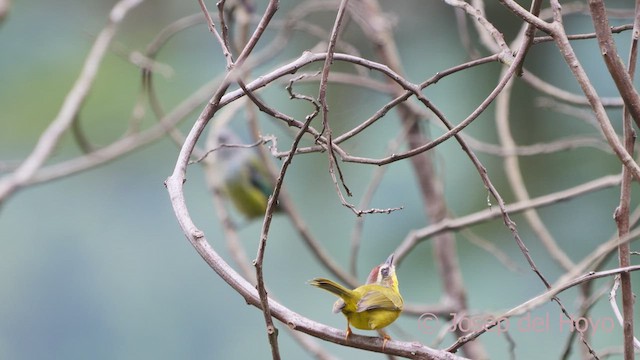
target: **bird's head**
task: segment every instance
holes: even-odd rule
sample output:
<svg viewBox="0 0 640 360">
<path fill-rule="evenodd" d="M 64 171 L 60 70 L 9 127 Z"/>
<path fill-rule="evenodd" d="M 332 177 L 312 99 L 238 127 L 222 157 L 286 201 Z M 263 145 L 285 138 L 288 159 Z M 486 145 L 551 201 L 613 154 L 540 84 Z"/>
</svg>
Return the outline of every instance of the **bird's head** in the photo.
<svg viewBox="0 0 640 360">
<path fill-rule="evenodd" d="M 377 266 L 372 269 L 367 280 L 367 284 L 375 284 L 391 288 L 398 288 L 398 282 L 395 270 L 394 259 L 394 254 L 391 254 L 384 263 Z"/>
</svg>

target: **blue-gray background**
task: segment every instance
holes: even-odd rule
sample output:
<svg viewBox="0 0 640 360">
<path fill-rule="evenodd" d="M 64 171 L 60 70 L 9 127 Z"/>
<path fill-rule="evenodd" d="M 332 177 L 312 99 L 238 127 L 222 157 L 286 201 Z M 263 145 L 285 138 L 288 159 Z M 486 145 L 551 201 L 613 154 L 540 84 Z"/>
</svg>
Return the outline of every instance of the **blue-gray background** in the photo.
<svg viewBox="0 0 640 360">
<path fill-rule="evenodd" d="M 3 205 L 0 214 L 0 359 L 197 359 L 270 358 L 262 314 L 243 300 L 209 269 L 185 240 L 175 220 L 162 182 L 171 172 L 178 151 L 172 142 L 165 139 L 105 166 L 44 185 L 22 189 Z M 59 109 L 114 1 L 60 1 L 50 2 L 15 2 L 0 30 L 0 152 L 2 161 L 24 159 Z M 142 50 L 159 30 L 179 17 L 200 11 L 197 2 L 147 2 L 132 12 L 123 24 L 80 117 L 91 141 L 101 146 L 114 140 L 125 130 L 139 87 L 139 71 L 118 54 L 132 50 Z M 522 271 L 507 271 L 495 258 L 458 235 L 459 256 L 470 305 L 475 312 L 501 312 L 543 291 L 507 231 L 498 220 L 472 229 L 505 251 Z M 416 83 L 466 59 L 455 30 L 453 10 L 440 2 L 405 1 L 382 6 L 397 18 L 396 37 L 408 79 Z M 311 277 L 329 275 L 311 256 L 285 218 L 275 218 L 265 260 L 268 287 L 283 304 L 312 319 L 343 329 L 344 317 L 330 313 L 333 297 L 305 284 Z M 311 231 L 345 268 L 355 216 L 340 204 L 328 176 L 326 154 L 297 158 L 285 182 Z M 358 267 L 360 279 L 395 248 L 408 231 L 427 224 L 408 162 L 393 163 L 371 206 L 382 208 L 404 206 L 402 212 L 367 217 Z M 568 255 L 576 262 L 615 231 L 611 215 L 617 203 L 617 189 L 609 189 L 539 211 Z M 174 77 L 157 81 L 166 108 L 178 103 L 185 95 L 223 70 L 224 61 L 211 34 L 203 24 L 180 34 L 160 53 L 159 60 L 174 67 Z M 562 189 L 620 170 L 615 157 L 597 150 L 583 148 L 557 155 L 522 158 L 524 175 L 533 197 Z M 511 115 L 514 135 L 520 144 L 530 144 L 576 134 L 597 134 L 595 128 L 581 121 L 534 107 L 536 92 L 520 84 L 515 89 Z M 451 140 L 436 150 L 436 163 L 443 176 L 444 188 L 452 214 L 463 215 L 486 207 L 486 193 L 473 167 Z M 493 88 L 500 69 L 495 63 L 445 79 L 425 92 L 455 123 L 468 115 Z M 530 319 L 548 319 L 547 327 L 539 329 L 513 318 L 510 334 L 516 342 L 515 353 L 519 359 L 558 358 L 569 331 L 553 303 L 530 313 Z M 442 290 L 428 243 L 418 246 L 398 270 L 405 301 L 412 303 L 438 303 Z M 373 91 L 335 85 L 330 102 L 334 132 L 345 131 L 384 104 L 388 99 Z M 187 192 L 191 215 L 219 253 L 229 258 L 200 168 L 189 167 Z M 568 90 L 580 91 L 552 44 L 535 46 L 526 64 L 541 77 Z M 378 125 L 347 147 L 353 154 L 382 156 L 389 135 L 398 132 L 396 114 L 391 113 Z M 578 53 L 603 97 L 616 95 L 593 40 L 575 44 Z M 596 306 L 590 320 L 596 322 L 593 346 L 600 349 L 621 344 L 619 325 L 606 329 L 613 315 L 605 300 Z M 541 248 L 520 215 L 513 217 L 537 264 L 551 281 L 562 273 Z M 420 326 L 416 318 L 405 316 L 391 330 L 394 338 L 432 344 L 437 335 Z M 374 167 L 345 165 L 346 177 L 358 203 Z M 492 107 L 466 130 L 481 140 L 496 142 Z M 511 197 L 498 157 L 481 155 L 493 181 L 508 201 Z M 480 337 L 493 359 L 508 358 L 509 341 L 498 333 Z M 308 108 L 291 105 L 281 87 L 276 86 L 264 96 L 286 112 L 302 117 Z M 496 5 L 488 11 L 510 40 L 519 21 Z M 317 43 L 308 36 L 295 36 L 279 60 L 291 59 Z M 280 338 L 284 359 L 307 358 L 303 350 L 282 330 Z M 245 226 L 240 233 L 250 258 L 255 254 L 260 224 Z M 368 359 L 382 356 L 324 343 L 329 352 L 341 357 Z M 52 163 L 80 153 L 69 134 L 56 149 Z M 566 20 L 573 32 L 593 31 L 588 17 L 576 16 Z M 367 44 L 352 23 L 343 38 L 356 44 Z M 313 21 L 330 30 L 334 12 L 314 16 Z M 575 313 L 575 289 L 562 296 L 571 313 Z M 293 2 L 283 0 L 278 17 L 284 15 Z M 623 55 L 628 34 L 617 37 Z M 262 119 L 267 129 L 282 134 L 272 123 Z M 374 57 L 368 45 L 359 46 L 364 55 Z M 618 127 L 620 111 L 610 112 Z M 255 75 L 277 65 L 273 63 L 255 71 Z M 300 87 L 314 94 L 316 86 Z M 195 114 L 181 128 L 189 129 Z"/>
</svg>

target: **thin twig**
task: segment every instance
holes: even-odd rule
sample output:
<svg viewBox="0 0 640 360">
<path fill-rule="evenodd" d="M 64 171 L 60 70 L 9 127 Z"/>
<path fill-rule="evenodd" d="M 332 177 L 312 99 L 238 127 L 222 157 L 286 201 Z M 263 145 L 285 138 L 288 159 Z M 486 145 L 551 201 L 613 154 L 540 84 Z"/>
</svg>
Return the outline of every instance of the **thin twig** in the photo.
<svg viewBox="0 0 640 360">
<path fill-rule="evenodd" d="M 597 37 L 596 33 L 586 33 L 582 34 L 575 34 L 567 36 L 569 40 L 584 40 L 593 39 Z M 633 24 L 626 24 L 619 26 L 611 26 L 610 29 L 611 33 L 619 33 L 633 29 Z M 550 42 L 554 39 L 550 36 L 540 36 L 534 38 L 533 41 L 534 45 L 546 42 Z"/>
<path fill-rule="evenodd" d="M 209 30 L 215 36 L 216 40 L 220 43 L 222 50 L 224 56 L 227 62 L 227 68 L 230 69 L 234 63 L 231 52 L 228 47 L 228 44 L 220 33 L 216 30 L 215 25 L 211 16 L 205 4 L 204 0 L 197 0 L 201 8 L 207 22 Z"/>
<path fill-rule="evenodd" d="M 335 175 L 335 170 L 337 169 L 343 186 L 348 196 L 352 195 L 343 178 L 341 170 L 337 162 L 333 147 L 333 138 L 328 116 L 329 110 L 327 102 L 327 93 L 328 79 L 338 37 L 340 33 L 348 4 L 348 0 L 341 0 L 331 33 L 327 50 L 327 54 L 321 72 L 318 100 L 321 106 L 322 124 L 322 128 L 321 132 L 327 140 L 329 171 L 341 203 L 349 208 L 357 214 L 354 206 L 347 202 L 343 195 Z"/>
<path fill-rule="evenodd" d="M 620 275 L 624 274 L 623 272 L 616 277 L 613 285 L 609 294 L 609 302 L 618 322 L 624 329 L 627 325 L 626 324 L 627 322 L 625 317 L 620 311 L 617 304 L 616 300 L 616 296 L 617 290 L 621 283 L 620 279 Z M 631 359 L 633 360 L 634 348 L 640 350 L 640 340 L 632 336 L 631 343 Z M 624 351 L 625 359 L 627 358 L 627 348 L 626 339 L 623 347 Z"/>
<path fill-rule="evenodd" d="M 579 310 L 575 317 L 578 318 L 586 318 L 590 309 L 596 304 L 598 300 L 608 292 L 608 286 L 603 286 L 599 292 L 588 297 L 584 297 L 584 298 L 580 305 Z M 569 336 L 566 340 L 564 350 L 560 359 L 565 360 L 569 359 L 573 347 L 572 344 L 579 332 L 578 331 L 570 332 Z M 593 282 L 588 282 L 581 285 L 581 290 L 584 295 L 585 291 L 583 289 L 587 288 L 589 289 L 593 286 Z M 588 357 L 588 351 L 583 354 L 584 358 Z"/>
</svg>

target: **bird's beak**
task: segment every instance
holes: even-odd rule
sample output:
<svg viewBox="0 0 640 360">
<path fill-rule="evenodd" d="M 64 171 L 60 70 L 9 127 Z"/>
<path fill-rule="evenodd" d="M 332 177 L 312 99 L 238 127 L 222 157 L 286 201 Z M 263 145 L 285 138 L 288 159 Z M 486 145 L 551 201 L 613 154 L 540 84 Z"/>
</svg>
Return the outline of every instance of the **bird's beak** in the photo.
<svg viewBox="0 0 640 360">
<path fill-rule="evenodd" d="M 393 253 L 386 259 L 385 264 L 386 264 L 390 266 L 393 265 L 394 255 Z"/>
</svg>

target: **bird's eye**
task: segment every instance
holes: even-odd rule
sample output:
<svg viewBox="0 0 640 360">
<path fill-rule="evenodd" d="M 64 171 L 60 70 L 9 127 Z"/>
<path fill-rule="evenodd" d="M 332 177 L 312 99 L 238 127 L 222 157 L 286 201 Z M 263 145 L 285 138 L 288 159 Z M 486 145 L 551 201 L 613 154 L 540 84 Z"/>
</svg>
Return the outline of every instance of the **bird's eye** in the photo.
<svg viewBox="0 0 640 360">
<path fill-rule="evenodd" d="M 388 267 L 385 267 L 381 268 L 381 274 L 383 277 L 387 277 L 389 274 L 389 269 Z"/>
</svg>

